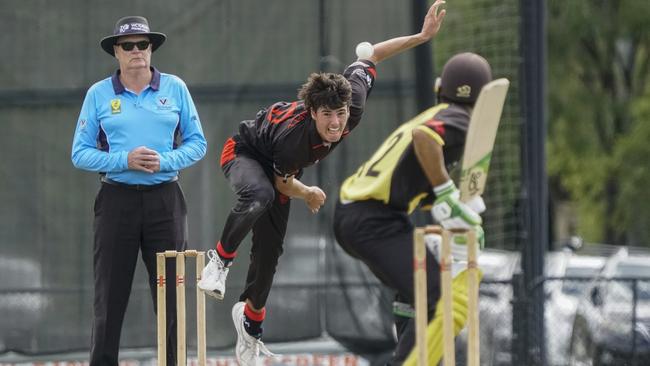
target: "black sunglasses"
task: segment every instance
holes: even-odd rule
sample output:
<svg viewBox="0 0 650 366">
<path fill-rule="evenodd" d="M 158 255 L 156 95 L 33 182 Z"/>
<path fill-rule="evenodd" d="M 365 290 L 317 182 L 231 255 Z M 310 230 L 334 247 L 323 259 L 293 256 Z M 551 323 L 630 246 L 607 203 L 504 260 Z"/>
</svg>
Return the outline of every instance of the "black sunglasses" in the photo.
<svg viewBox="0 0 650 366">
<path fill-rule="evenodd" d="M 134 42 L 127 42 L 117 43 L 116 45 L 121 47 L 124 51 L 130 51 L 134 49 L 134 47 L 138 47 L 137 48 L 142 51 L 145 50 L 150 46 L 151 42 L 146 40 L 142 40 L 144 41 Z"/>
</svg>

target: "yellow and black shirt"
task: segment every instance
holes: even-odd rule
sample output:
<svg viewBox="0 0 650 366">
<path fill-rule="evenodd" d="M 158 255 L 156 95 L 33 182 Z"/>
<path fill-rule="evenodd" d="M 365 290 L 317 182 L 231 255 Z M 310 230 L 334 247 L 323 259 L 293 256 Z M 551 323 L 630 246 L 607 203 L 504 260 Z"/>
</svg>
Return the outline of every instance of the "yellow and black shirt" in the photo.
<svg viewBox="0 0 650 366">
<path fill-rule="evenodd" d="M 470 117 L 470 110 L 459 105 L 442 103 L 423 112 L 411 120 L 403 124 L 391 134 L 375 152 L 370 159 L 360 166 L 354 175 L 347 178 L 342 185 L 340 193 L 340 199 L 342 203 L 372 200 L 380 201 L 394 209 L 411 213 L 423 199 L 433 195 L 431 186 L 420 165 L 415 153 L 412 141 L 412 130 L 420 129 L 430 134 L 436 141 L 442 145 L 447 170 L 451 173 L 461 158 Z"/>
</svg>

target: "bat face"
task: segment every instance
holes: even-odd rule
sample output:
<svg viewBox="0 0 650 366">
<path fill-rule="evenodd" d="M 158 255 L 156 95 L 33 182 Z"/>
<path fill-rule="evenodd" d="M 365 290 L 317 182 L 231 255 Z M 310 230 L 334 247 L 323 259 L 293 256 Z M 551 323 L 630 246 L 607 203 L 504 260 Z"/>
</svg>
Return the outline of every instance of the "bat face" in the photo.
<svg viewBox="0 0 650 366">
<path fill-rule="evenodd" d="M 480 160 L 473 165 L 466 168 L 464 166 L 461 172 L 461 182 L 465 182 L 467 199 L 468 200 L 475 196 L 483 193 L 487 179 L 487 175 L 492 154 L 492 150 Z"/>
<path fill-rule="evenodd" d="M 483 193 L 487 179 L 490 162 L 497 132 L 509 84 L 508 79 L 502 78 L 486 84 L 481 91 L 473 109 L 464 149 L 462 161 L 459 186 L 461 201 L 466 202 L 473 197 Z"/>
</svg>

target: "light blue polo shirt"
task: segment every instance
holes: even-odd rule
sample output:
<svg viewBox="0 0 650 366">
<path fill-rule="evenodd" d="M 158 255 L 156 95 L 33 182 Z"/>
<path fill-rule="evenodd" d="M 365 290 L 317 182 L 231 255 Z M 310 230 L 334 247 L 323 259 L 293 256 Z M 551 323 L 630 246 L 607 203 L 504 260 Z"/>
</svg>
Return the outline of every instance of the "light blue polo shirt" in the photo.
<svg viewBox="0 0 650 366">
<path fill-rule="evenodd" d="M 104 172 L 109 179 L 129 184 L 156 184 L 168 181 L 177 176 L 179 170 L 189 167 L 205 155 L 207 146 L 197 111 L 185 83 L 179 78 L 171 74 L 161 73 L 152 67 L 153 76 L 150 85 L 138 95 L 126 89 L 119 79 L 119 70 L 110 77 L 95 83 L 87 92 L 79 117 L 72 145 L 72 161 L 75 167 L 94 172 Z M 128 169 L 127 155 L 131 150 L 141 146 L 157 151 L 160 157 L 160 171 L 152 174 Z"/>
</svg>

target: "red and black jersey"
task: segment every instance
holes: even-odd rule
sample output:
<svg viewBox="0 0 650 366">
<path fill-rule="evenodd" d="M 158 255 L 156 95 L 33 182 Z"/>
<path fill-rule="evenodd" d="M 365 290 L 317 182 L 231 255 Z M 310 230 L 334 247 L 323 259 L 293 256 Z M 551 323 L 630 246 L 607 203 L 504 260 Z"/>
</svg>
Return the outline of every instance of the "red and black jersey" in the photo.
<svg viewBox="0 0 650 366">
<path fill-rule="evenodd" d="M 254 120 L 247 120 L 240 123 L 238 134 L 233 137 L 235 145 L 229 149 L 229 154 L 244 153 L 250 155 L 255 158 L 267 168 L 272 168 L 276 175 L 281 176 L 297 175 L 302 169 L 311 165 L 326 157 L 360 122 L 364 109 L 366 100 L 372 89 L 376 75 L 375 65 L 368 61 L 357 61 L 346 68 L 343 75 L 351 83 L 352 95 L 349 118 L 341 139 L 334 143 L 324 143 L 319 134 L 310 113 L 305 107 L 303 101 L 285 102 L 277 102 L 258 112 Z M 229 161 L 228 157 L 222 156 L 222 165 Z"/>
</svg>

